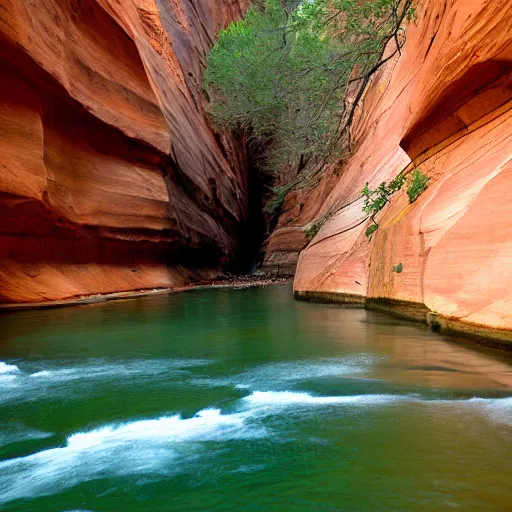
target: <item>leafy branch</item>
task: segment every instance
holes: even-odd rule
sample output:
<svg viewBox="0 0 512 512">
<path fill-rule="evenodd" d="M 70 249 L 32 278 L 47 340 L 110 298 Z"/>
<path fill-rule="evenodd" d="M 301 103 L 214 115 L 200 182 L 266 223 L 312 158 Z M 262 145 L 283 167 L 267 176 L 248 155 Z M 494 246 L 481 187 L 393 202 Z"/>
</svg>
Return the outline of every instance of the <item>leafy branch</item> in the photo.
<svg viewBox="0 0 512 512">
<path fill-rule="evenodd" d="M 362 192 L 365 199 L 363 210 L 371 218 L 372 224 L 366 229 L 366 235 L 369 237 L 378 229 L 379 225 L 374 217 L 388 204 L 390 197 L 401 189 L 406 181 L 406 176 L 402 173 L 401 173 L 388 184 L 386 182 L 382 182 L 374 191 L 369 188 L 369 183 L 367 182 Z"/>
<path fill-rule="evenodd" d="M 376 216 L 389 202 L 392 195 L 401 190 L 404 184 L 408 181 L 407 188 L 407 194 L 411 204 L 427 189 L 430 178 L 424 175 L 419 168 L 412 171 L 409 181 L 403 172 L 402 172 L 395 177 L 389 184 L 382 182 L 377 188 L 373 190 L 369 188 L 368 181 L 362 191 L 362 194 L 365 199 L 363 210 L 369 217 L 372 222 L 365 232 L 366 236 L 371 237 L 379 227 Z"/>
</svg>

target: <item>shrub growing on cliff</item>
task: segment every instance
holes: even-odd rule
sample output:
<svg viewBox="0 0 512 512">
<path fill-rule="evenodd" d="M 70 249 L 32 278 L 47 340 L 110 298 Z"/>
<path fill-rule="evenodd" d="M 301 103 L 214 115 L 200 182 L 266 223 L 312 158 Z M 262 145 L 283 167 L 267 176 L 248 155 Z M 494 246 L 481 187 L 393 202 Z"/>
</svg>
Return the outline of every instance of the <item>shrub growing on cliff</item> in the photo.
<svg viewBox="0 0 512 512">
<path fill-rule="evenodd" d="M 362 191 L 362 194 L 365 198 L 363 209 L 364 212 L 370 216 L 372 223 L 366 230 L 366 236 L 370 237 L 378 228 L 378 224 L 375 217 L 385 206 L 389 201 L 389 197 L 401 189 L 406 181 L 406 177 L 401 173 L 388 184 L 385 182 L 381 183 L 377 189 L 373 190 L 370 190 L 368 181 Z"/>
<path fill-rule="evenodd" d="M 400 263 L 397 265 L 393 266 L 392 270 L 396 273 L 402 273 L 403 271 L 403 265 L 404 264 Z"/>
<path fill-rule="evenodd" d="M 304 228 L 304 232 L 308 241 L 311 241 L 318 233 L 329 217 L 328 215 L 325 215 L 320 218 L 314 222 L 309 225 L 309 226 Z"/>
<path fill-rule="evenodd" d="M 388 184 L 385 182 L 381 183 L 375 190 L 369 189 L 369 183 L 367 182 L 364 188 L 361 192 L 365 200 L 363 210 L 370 218 L 372 223 L 366 230 L 365 234 L 370 238 L 379 226 L 375 218 L 378 213 L 388 204 L 390 197 L 401 189 L 408 179 L 406 177 L 402 171 Z M 424 175 L 419 168 L 413 170 L 407 184 L 407 194 L 411 204 L 427 189 L 430 178 Z"/>
<path fill-rule="evenodd" d="M 265 212 L 270 215 L 274 215 L 281 207 L 287 194 L 293 187 L 293 183 L 288 183 L 283 185 L 272 188 L 273 196 L 268 202 L 265 207 Z"/>
<path fill-rule="evenodd" d="M 412 173 L 410 183 L 408 187 L 407 193 L 409 198 L 410 203 L 415 202 L 418 197 L 426 190 L 428 186 L 428 182 L 431 179 L 424 175 L 423 175 L 420 169 L 415 169 Z"/>
<path fill-rule="evenodd" d="M 299 162 L 306 162 L 313 157 L 328 159 L 334 155 L 339 156 L 347 130 L 353 118 L 356 106 L 371 76 L 382 62 L 382 51 L 390 39 L 396 39 L 396 54 L 403 42 L 400 32 L 400 26 L 405 17 L 411 14 L 412 0 L 262 0 L 251 7 L 245 19 L 230 25 L 220 35 L 208 58 L 204 83 L 210 102 L 210 112 L 218 126 L 229 129 L 250 128 L 252 136 L 265 140 L 271 168 L 275 171 L 285 165 L 300 167 Z"/>
</svg>

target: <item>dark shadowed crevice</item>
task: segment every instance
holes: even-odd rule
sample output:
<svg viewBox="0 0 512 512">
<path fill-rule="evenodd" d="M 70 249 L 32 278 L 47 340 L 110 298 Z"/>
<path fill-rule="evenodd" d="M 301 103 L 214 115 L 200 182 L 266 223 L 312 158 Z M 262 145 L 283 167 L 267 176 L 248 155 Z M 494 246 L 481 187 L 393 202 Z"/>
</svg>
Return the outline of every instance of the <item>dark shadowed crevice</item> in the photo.
<svg viewBox="0 0 512 512">
<path fill-rule="evenodd" d="M 246 275 L 254 273 L 262 263 L 264 255 L 263 244 L 269 233 L 270 223 L 270 216 L 265 212 L 264 208 L 270 194 L 274 178 L 265 170 L 264 147 L 260 143 L 248 142 L 246 147 L 247 163 L 247 220 L 240 228 L 237 236 L 238 246 L 234 257 L 226 268 L 226 272 L 238 275 Z"/>
</svg>

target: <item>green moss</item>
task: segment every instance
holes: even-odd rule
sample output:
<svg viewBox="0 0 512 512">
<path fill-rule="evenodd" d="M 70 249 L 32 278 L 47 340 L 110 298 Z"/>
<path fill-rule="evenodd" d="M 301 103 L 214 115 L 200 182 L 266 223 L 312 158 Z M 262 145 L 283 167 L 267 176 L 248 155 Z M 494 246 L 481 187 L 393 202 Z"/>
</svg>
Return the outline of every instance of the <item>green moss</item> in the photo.
<svg viewBox="0 0 512 512">
<path fill-rule="evenodd" d="M 309 227 L 305 227 L 304 230 L 307 239 L 310 241 L 317 235 L 321 228 L 325 223 L 327 219 L 326 215 L 315 222 L 309 225 Z"/>
<path fill-rule="evenodd" d="M 295 183 L 292 182 L 279 186 L 272 188 L 273 196 L 267 203 L 264 209 L 267 214 L 272 215 L 278 212 L 282 205 L 285 199 L 287 194 L 294 188 Z"/>
<path fill-rule="evenodd" d="M 364 308 L 365 297 L 360 295 L 343 293 L 320 292 L 308 291 L 294 291 L 294 299 L 309 302 L 325 304 L 334 303 L 350 308 Z"/>
</svg>

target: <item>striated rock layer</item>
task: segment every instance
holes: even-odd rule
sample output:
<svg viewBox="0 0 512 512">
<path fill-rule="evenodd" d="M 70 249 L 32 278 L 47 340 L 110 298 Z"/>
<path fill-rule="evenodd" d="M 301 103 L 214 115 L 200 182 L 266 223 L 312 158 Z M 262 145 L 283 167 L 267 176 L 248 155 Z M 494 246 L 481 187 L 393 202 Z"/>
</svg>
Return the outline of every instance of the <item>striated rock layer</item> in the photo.
<svg viewBox="0 0 512 512">
<path fill-rule="evenodd" d="M 368 90 L 353 130 L 357 148 L 334 180 L 331 172 L 323 179 L 330 182 L 328 189 L 306 194 L 303 210 L 309 212 L 305 217 L 300 215 L 287 226 L 301 226 L 311 221 L 311 211 L 316 218 L 328 218 L 318 234 L 300 255 L 294 287 L 297 295 L 360 302 L 366 300 L 371 305 L 429 319 L 436 326 L 479 331 L 480 327 L 495 329 L 498 337 L 509 337 L 512 326 L 512 120 L 512 5 L 510 1 L 492 2 L 485 0 L 424 0 L 419 2 L 417 19 L 409 24 L 404 52 L 382 67 Z M 360 192 L 367 181 L 375 189 L 382 181 L 389 181 L 405 168 L 408 172 L 417 167 L 431 178 L 428 190 L 410 205 L 405 190 L 397 194 L 378 218 L 380 227 L 369 242 L 364 233 L 369 224 L 363 213 Z M 279 250 L 279 239 L 288 240 L 290 236 L 278 229 L 274 236 L 274 251 Z M 392 269 L 401 263 L 404 270 L 399 274 Z M 390 55 L 394 51 L 393 41 L 387 50 Z"/>
<path fill-rule="evenodd" d="M 236 251 L 236 237 L 247 216 L 247 182 L 244 149 L 232 140 L 216 135 L 205 118 L 202 102 L 201 77 L 205 56 L 218 30 L 243 14 L 247 0 L 38 0 L 0 0 L 0 251 L 0 302 L 27 302 L 60 299 L 79 295 L 179 285 L 189 278 L 213 274 Z"/>
</svg>

